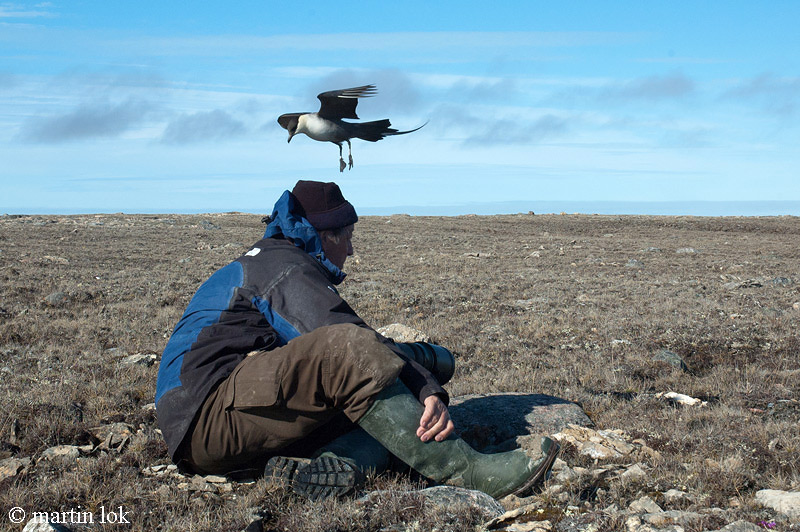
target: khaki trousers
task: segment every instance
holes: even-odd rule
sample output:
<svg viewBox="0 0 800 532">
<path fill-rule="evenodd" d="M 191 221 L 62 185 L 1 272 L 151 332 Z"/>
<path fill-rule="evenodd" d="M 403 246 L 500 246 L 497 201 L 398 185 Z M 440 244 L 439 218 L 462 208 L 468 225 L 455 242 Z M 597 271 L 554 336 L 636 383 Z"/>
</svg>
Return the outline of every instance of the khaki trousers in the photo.
<svg viewBox="0 0 800 532">
<path fill-rule="evenodd" d="M 260 474 L 267 460 L 276 454 L 307 455 L 337 436 L 353 429 L 355 423 L 371 406 L 375 395 L 395 381 L 406 363 L 380 341 L 376 332 L 350 324 L 322 327 L 292 340 L 285 346 L 269 351 L 260 351 L 249 354 L 205 401 L 182 454 L 195 472 L 202 474 Z"/>
</svg>

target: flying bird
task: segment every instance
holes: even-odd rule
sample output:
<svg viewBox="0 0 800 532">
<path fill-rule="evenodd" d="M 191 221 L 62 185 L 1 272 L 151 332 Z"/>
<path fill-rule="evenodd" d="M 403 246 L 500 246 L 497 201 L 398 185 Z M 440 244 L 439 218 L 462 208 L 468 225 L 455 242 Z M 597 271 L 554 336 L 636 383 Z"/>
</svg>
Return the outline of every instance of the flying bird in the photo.
<svg viewBox="0 0 800 532">
<path fill-rule="evenodd" d="M 331 142 L 339 146 L 340 160 L 340 173 L 347 167 L 352 170 L 353 164 L 350 139 L 357 138 L 372 142 L 376 142 L 388 136 L 405 134 L 416 131 L 425 125 L 406 131 L 399 131 L 391 127 L 390 120 L 386 119 L 361 123 L 346 122 L 342 119 L 359 119 L 355 111 L 359 98 L 371 97 L 378 92 L 374 84 L 324 92 L 317 96 L 321 103 L 319 112 L 289 113 L 281 115 L 278 119 L 278 123 L 289 132 L 288 143 L 296 134 L 303 133 L 314 140 Z M 349 160 L 347 165 L 342 156 L 342 145 L 345 141 L 348 146 Z"/>
</svg>

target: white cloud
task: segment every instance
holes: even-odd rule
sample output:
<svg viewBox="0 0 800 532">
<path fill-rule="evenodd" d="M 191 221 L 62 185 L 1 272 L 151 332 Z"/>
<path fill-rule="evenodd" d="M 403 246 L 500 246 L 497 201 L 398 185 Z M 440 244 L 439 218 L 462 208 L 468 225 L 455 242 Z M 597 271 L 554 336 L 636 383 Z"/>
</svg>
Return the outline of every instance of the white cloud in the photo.
<svg viewBox="0 0 800 532">
<path fill-rule="evenodd" d="M 168 124 L 161 141 L 168 144 L 185 144 L 216 140 L 223 140 L 244 135 L 247 131 L 245 125 L 225 111 L 217 109 L 209 112 L 200 112 L 182 115 Z"/>
<path fill-rule="evenodd" d="M 24 141 L 44 143 L 55 143 L 92 138 L 117 137 L 145 120 L 154 110 L 153 104 L 144 100 L 130 98 L 118 103 L 105 102 L 84 104 L 69 112 L 53 116 L 34 118 L 23 125 L 19 138 Z"/>
<path fill-rule="evenodd" d="M 9 3 L 4 3 L 0 5 L 0 19 L 5 18 L 11 18 L 18 19 L 22 18 L 55 17 L 56 15 L 50 11 L 44 10 L 53 6 L 49 3 L 43 3 L 37 4 L 33 10 L 29 9 L 22 5 Z"/>
</svg>

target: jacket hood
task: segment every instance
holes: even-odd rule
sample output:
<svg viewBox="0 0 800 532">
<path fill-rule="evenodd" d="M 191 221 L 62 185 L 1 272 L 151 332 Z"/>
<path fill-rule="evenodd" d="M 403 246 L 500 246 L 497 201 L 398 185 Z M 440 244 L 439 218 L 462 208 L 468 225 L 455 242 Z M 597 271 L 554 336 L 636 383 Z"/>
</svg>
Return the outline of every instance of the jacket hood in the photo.
<svg viewBox="0 0 800 532">
<path fill-rule="evenodd" d="M 334 284 L 340 284 L 344 279 L 346 274 L 329 260 L 324 253 L 321 240 L 318 232 L 302 214 L 302 210 L 296 198 L 287 190 L 281 196 L 275 205 L 265 232 L 264 238 L 284 237 L 290 240 L 296 246 L 315 258 L 329 273 Z"/>
</svg>

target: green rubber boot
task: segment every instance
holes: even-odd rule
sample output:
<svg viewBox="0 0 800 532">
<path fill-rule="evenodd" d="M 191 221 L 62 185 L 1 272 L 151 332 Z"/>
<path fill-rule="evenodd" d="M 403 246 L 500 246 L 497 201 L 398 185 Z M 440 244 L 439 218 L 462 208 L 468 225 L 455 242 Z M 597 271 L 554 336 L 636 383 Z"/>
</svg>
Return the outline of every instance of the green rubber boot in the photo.
<svg viewBox="0 0 800 532">
<path fill-rule="evenodd" d="M 422 442 L 416 434 L 424 408 L 399 380 L 378 394 L 372 407 L 356 423 L 401 460 L 423 475 L 435 481 L 455 486 L 478 490 L 498 499 L 510 494 L 526 496 L 534 486 L 545 480 L 559 452 L 560 446 L 547 437 L 542 439 L 541 449 L 542 457 L 534 461 L 522 450 L 493 454 L 483 454 L 474 450 L 463 440 L 453 435 L 441 442 L 432 441 Z"/>
<path fill-rule="evenodd" d="M 291 488 L 296 493 L 312 500 L 321 500 L 330 497 L 340 497 L 351 494 L 362 486 L 367 475 L 371 473 L 380 473 L 388 469 L 390 461 L 389 452 L 361 428 L 356 429 L 337 438 L 320 449 L 309 459 L 278 456 L 270 459 L 265 469 L 265 476 L 275 482 Z"/>
</svg>

